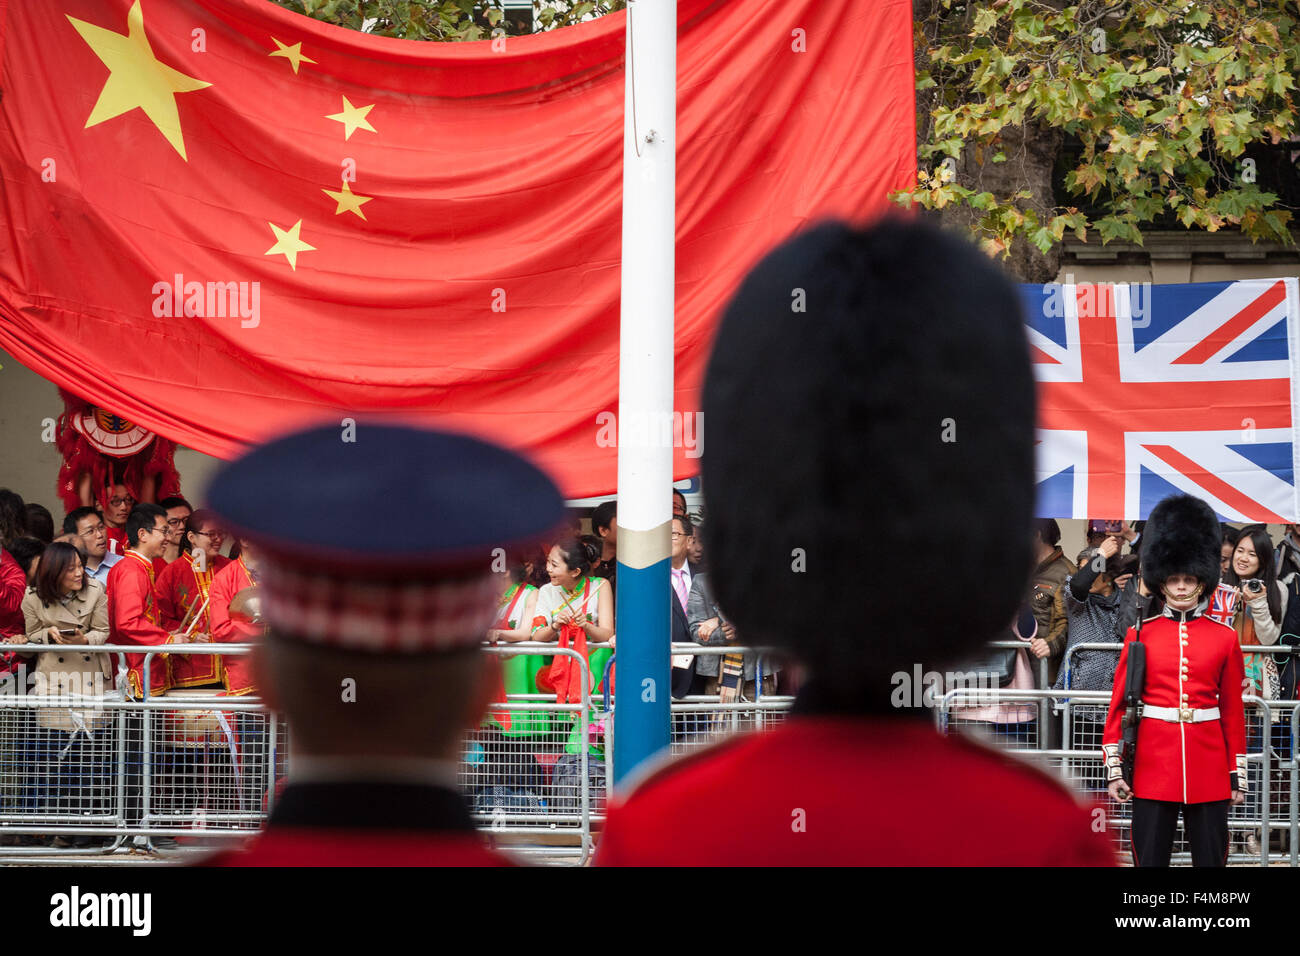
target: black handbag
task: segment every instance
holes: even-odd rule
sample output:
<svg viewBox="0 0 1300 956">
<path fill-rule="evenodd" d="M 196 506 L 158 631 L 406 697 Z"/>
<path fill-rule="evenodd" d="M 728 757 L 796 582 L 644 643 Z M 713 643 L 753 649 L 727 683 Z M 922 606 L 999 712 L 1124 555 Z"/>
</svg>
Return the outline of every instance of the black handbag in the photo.
<svg viewBox="0 0 1300 956">
<path fill-rule="evenodd" d="M 995 678 L 999 688 L 1007 688 L 1014 680 L 1018 648 L 988 648 L 982 656 L 964 663 L 960 670 L 989 676 L 990 681 Z"/>
</svg>

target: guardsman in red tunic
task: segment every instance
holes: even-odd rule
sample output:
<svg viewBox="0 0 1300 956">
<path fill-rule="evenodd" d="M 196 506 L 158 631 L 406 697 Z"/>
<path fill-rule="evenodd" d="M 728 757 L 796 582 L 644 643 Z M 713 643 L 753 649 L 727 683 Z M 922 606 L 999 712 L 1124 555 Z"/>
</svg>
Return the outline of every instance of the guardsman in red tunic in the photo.
<svg viewBox="0 0 1300 956">
<path fill-rule="evenodd" d="M 456 786 L 465 731 L 478 726 L 500 680 L 496 659 L 482 653 L 481 642 L 494 617 L 503 580 L 492 572 L 493 548 L 535 547 L 562 523 L 565 506 L 557 488 L 539 469 L 513 453 L 464 435 L 373 423 L 359 425 L 355 443 L 342 441 L 335 425 L 294 433 L 257 448 L 218 473 L 208 491 L 209 502 L 257 561 L 261 617 L 269 629 L 254 651 L 259 694 L 289 721 L 289 765 L 283 792 L 272 792 L 269 825 L 245 849 L 212 857 L 212 865 L 508 865 L 511 860 L 487 846 Z M 396 525 L 378 520 L 376 489 L 383 489 L 383 505 L 411 518 Z M 213 593 L 243 584 L 239 564 L 219 573 Z"/>
<path fill-rule="evenodd" d="M 1228 853 L 1228 806 L 1243 803 L 1246 789 L 1246 740 L 1243 699 L 1244 662 L 1235 631 L 1203 614 L 1220 577 L 1220 525 L 1212 509 L 1202 500 L 1182 494 L 1164 499 L 1152 511 L 1144 531 L 1141 572 L 1145 586 L 1164 600 L 1164 611 L 1128 631 L 1115 676 L 1103 740 L 1110 795 L 1121 803 L 1133 798 L 1132 851 L 1136 866 L 1168 867 L 1180 811 L 1195 866 L 1224 866 Z M 1130 653 L 1138 640 L 1145 648 L 1145 678 L 1140 693 L 1141 707 L 1131 785 L 1123 779 L 1121 743 Z"/>
<path fill-rule="evenodd" d="M 220 643 L 255 643 L 263 638 L 264 628 L 256 624 L 232 618 L 229 609 L 232 601 L 238 592 L 258 586 L 256 546 L 246 541 L 241 541 L 240 557 L 223 567 L 214 580 L 211 593 L 212 641 Z M 250 655 L 223 655 L 221 680 L 229 696 L 243 696 L 256 692 Z"/>
<path fill-rule="evenodd" d="M 111 643 L 154 647 L 183 641 L 165 628 L 157 605 L 153 561 L 163 550 L 167 530 L 165 510 L 156 505 L 142 502 L 132 509 L 125 525 L 130 544 L 123 558 L 109 572 L 107 585 Z M 150 664 L 150 696 L 161 695 L 171 686 L 170 657 L 166 653 L 155 654 Z M 143 696 L 143 670 L 144 654 L 126 654 L 128 670 L 126 678 L 129 696 L 137 700 Z"/>
<path fill-rule="evenodd" d="M 970 245 L 917 223 L 889 221 L 863 231 L 833 222 L 802 233 L 772 252 L 746 277 L 719 326 L 703 389 L 703 415 L 711 433 L 701 472 L 707 519 L 704 530 L 712 593 L 743 645 L 776 648 L 797 661 L 806 676 L 791 715 L 774 729 L 737 737 L 616 787 L 595 860 L 600 865 L 1108 865 L 1115 856 L 1087 809 L 1059 781 L 981 743 L 937 732 L 923 686 L 902 686 L 974 655 L 1012 620 L 1028 582 L 1034 494 L 1035 391 L 1017 289 Z M 667 534 L 633 531 L 619 523 L 619 555 L 632 549 L 644 567 L 668 559 Z M 935 576 L 932 550 L 916 544 L 942 535 L 945 563 L 967 577 Z M 864 601 L 864 560 L 870 565 L 871 592 L 889 596 L 889 609 Z M 791 311 L 792 294 L 808 308 Z"/>
<path fill-rule="evenodd" d="M 225 537 L 217 525 L 215 513 L 204 508 L 189 514 L 181 539 L 189 546 L 157 576 L 155 591 L 162 624 L 169 630 L 190 630 L 192 642 L 201 643 L 211 640 L 212 584 L 216 574 L 231 561 L 219 552 Z M 172 656 L 173 687 L 191 688 L 220 685 L 222 658 L 218 655 L 194 654 Z"/>
</svg>

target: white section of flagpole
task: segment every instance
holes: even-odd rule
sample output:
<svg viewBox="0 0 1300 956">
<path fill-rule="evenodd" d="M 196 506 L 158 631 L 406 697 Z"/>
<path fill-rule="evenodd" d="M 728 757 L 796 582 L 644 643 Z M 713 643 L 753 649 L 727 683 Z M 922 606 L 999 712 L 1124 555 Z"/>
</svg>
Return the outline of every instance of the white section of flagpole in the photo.
<svg viewBox="0 0 1300 956">
<path fill-rule="evenodd" d="M 669 741 L 669 574 L 673 433 L 675 245 L 676 71 L 677 0 L 628 0 L 627 21 L 618 431 L 617 654 L 614 778 L 616 783 L 645 759 L 666 747 Z"/>
</svg>

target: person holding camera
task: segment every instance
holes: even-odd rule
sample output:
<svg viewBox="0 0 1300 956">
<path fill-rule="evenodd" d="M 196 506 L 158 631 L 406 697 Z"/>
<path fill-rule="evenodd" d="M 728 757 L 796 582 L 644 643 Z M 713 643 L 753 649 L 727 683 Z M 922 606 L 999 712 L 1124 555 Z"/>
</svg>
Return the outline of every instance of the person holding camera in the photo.
<svg viewBox="0 0 1300 956">
<path fill-rule="evenodd" d="M 1098 549 L 1088 549 L 1078 555 L 1078 571 L 1066 579 L 1063 595 L 1069 622 L 1063 663 L 1054 685 L 1055 689 L 1066 689 L 1066 677 L 1068 672 L 1070 689 L 1089 690 L 1110 690 L 1118 656 L 1117 652 L 1097 649 L 1084 649 L 1070 656 L 1072 647 L 1087 643 L 1110 643 L 1113 639 L 1119 608 L 1121 590 L 1136 566 L 1136 556 L 1118 556 L 1123 540 L 1116 534 L 1105 537 Z"/>
<path fill-rule="evenodd" d="M 1242 646 L 1256 645 L 1275 646 L 1283 633 L 1282 624 L 1286 614 L 1289 596 L 1288 591 L 1277 578 L 1272 541 L 1262 525 L 1253 525 L 1242 529 L 1236 534 L 1233 553 L 1225 582 L 1237 588 L 1239 595 L 1232 622 Z M 1277 700 L 1282 696 L 1279 660 L 1274 654 L 1263 652 L 1244 652 L 1245 674 L 1250 683 L 1249 692 L 1267 700 Z M 1271 714 L 1269 738 L 1274 751 L 1281 755 L 1289 754 L 1289 731 L 1280 721 L 1281 713 Z M 1261 753 L 1266 735 L 1260 722 L 1253 722 L 1248 731 L 1248 753 Z M 1244 850 L 1254 856 L 1259 852 L 1258 830 L 1245 835 Z"/>
<path fill-rule="evenodd" d="M 1240 597 L 1232 623 L 1242 645 L 1276 645 L 1281 635 L 1281 623 L 1286 613 L 1288 594 L 1278 581 L 1274 565 L 1274 552 L 1270 538 L 1261 527 L 1244 528 L 1237 536 L 1229 569 L 1224 576 L 1224 582 L 1238 588 Z M 1246 676 L 1251 679 L 1252 692 L 1265 699 L 1279 699 L 1279 672 L 1272 653 L 1246 653 Z"/>
<path fill-rule="evenodd" d="M 1168 867 L 1180 812 L 1195 866 L 1222 866 L 1227 863 L 1229 806 L 1244 803 L 1246 790 L 1246 735 L 1242 697 L 1243 665 L 1235 631 L 1205 615 L 1210 595 L 1218 585 L 1220 533 L 1217 517 L 1207 503 L 1188 495 L 1175 495 L 1158 502 L 1147 523 L 1140 572 L 1147 589 L 1164 597 L 1163 611 L 1128 630 L 1116 672 L 1102 742 L 1110 798 L 1122 803 L 1133 800 L 1131 839 L 1135 866 Z M 1133 753 L 1126 753 L 1121 742 L 1125 724 L 1134 718 L 1138 721 Z M 1146 661 L 1133 695 L 1129 695 L 1129 658 Z"/>
</svg>

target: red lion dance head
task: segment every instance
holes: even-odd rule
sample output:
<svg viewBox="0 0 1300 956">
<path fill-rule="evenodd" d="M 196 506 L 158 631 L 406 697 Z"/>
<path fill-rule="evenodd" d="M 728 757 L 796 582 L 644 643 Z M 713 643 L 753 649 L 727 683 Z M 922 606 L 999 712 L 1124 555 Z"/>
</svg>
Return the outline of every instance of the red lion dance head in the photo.
<svg viewBox="0 0 1300 956">
<path fill-rule="evenodd" d="M 67 511 L 91 503 L 105 509 L 112 485 L 123 484 L 137 501 L 156 501 L 180 493 L 180 480 L 174 465 L 175 443 L 60 389 L 66 409 L 58 420 L 56 444 L 64 460 L 59 472 L 57 492 Z"/>
</svg>

